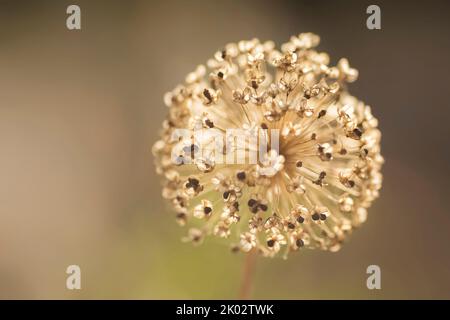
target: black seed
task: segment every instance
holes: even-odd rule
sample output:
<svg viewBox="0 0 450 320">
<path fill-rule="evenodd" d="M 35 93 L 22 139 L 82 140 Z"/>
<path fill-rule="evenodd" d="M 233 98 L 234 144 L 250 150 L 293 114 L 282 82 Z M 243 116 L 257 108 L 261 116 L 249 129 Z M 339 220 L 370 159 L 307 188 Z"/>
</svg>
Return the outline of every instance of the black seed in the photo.
<svg viewBox="0 0 450 320">
<path fill-rule="evenodd" d="M 221 53 L 222 60 L 223 59 L 227 58 L 226 57 L 226 52 L 224 49 Z"/>
<path fill-rule="evenodd" d="M 325 116 L 326 112 L 326 110 L 321 110 L 318 115 L 318 118 L 320 118 L 324 116 Z"/>
<path fill-rule="evenodd" d="M 188 184 L 185 186 L 189 188 L 191 187 L 194 188 L 197 188 L 199 185 L 199 180 L 198 180 L 194 178 L 188 178 Z M 189 186 L 187 185 L 189 184 Z"/>
<path fill-rule="evenodd" d="M 239 211 L 239 203 L 238 202 L 234 202 L 233 205 L 234 208 L 238 211 Z"/>
<path fill-rule="evenodd" d="M 272 239 L 268 240 L 267 243 L 268 247 L 273 247 L 275 243 L 276 242 Z"/>
<path fill-rule="evenodd" d="M 211 94 L 208 89 L 204 89 L 203 94 L 209 101 L 212 101 L 212 97 Z"/>
<path fill-rule="evenodd" d="M 240 180 L 244 180 L 246 177 L 246 173 L 243 171 L 237 173 L 237 178 Z"/>
<path fill-rule="evenodd" d="M 239 247 L 235 245 L 236 246 L 232 246 L 231 248 L 231 252 L 233 253 L 235 253 L 239 252 Z"/>
<path fill-rule="evenodd" d="M 362 131 L 357 128 L 356 127 L 353 131 L 353 132 L 357 137 L 361 137 L 362 135 Z"/>
<path fill-rule="evenodd" d="M 186 214 L 184 213 L 179 213 L 175 216 L 179 219 L 184 219 L 186 216 Z"/>
<path fill-rule="evenodd" d="M 208 128 L 213 128 L 214 126 L 214 124 L 211 120 L 207 119 L 205 121 L 206 126 L 210 127 Z"/>
<path fill-rule="evenodd" d="M 320 220 L 324 221 L 324 220 L 328 219 L 327 218 L 326 214 L 322 213 L 321 215 L 320 213 Z"/>
<path fill-rule="evenodd" d="M 347 152 L 347 150 L 343 148 L 342 148 L 339 153 L 342 155 L 345 155 Z"/>
<path fill-rule="evenodd" d="M 321 180 L 325 178 L 326 174 L 325 170 L 324 172 L 323 170 L 321 173 L 320 171 L 319 178 L 320 180 L 321 178 Z"/>
<path fill-rule="evenodd" d="M 352 189 L 354 187 L 355 183 L 353 180 L 349 180 L 348 183 L 348 184 Z"/>
<path fill-rule="evenodd" d="M 312 218 L 315 222 L 316 221 L 320 219 L 320 215 L 318 213 L 314 213 L 312 216 Z"/>
<path fill-rule="evenodd" d="M 261 204 L 259 205 L 259 209 L 261 209 L 263 211 L 267 211 L 268 208 L 267 205 L 263 204 Z"/>
<path fill-rule="evenodd" d="M 303 223 L 304 222 L 304 218 L 301 216 L 300 215 L 297 219 L 297 220 L 299 223 Z"/>
<path fill-rule="evenodd" d="M 251 85 L 253 89 L 257 89 L 258 87 L 258 85 L 256 81 L 253 81 L 252 80 Z"/>
<path fill-rule="evenodd" d="M 262 129 L 267 130 L 268 128 L 268 127 L 266 123 L 262 123 L 261 126 Z"/>
<path fill-rule="evenodd" d="M 311 138 L 312 140 L 316 140 L 317 135 L 315 134 L 317 133 L 312 133 Z"/>
<path fill-rule="evenodd" d="M 229 199 L 228 198 L 230 194 L 230 192 L 229 191 L 225 191 L 223 194 L 223 198 L 225 199 Z"/>
<path fill-rule="evenodd" d="M 213 208 L 207 207 L 204 208 L 204 213 L 207 215 L 211 213 L 212 209 Z"/>
<path fill-rule="evenodd" d="M 296 242 L 297 247 L 303 247 L 304 245 L 304 243 L 302 239 L 297 239 Z"/>
<path fill-rule="evenodd" d="M 289 222 L 287 226 L 288 226 L 289 229 L 294 229 L 295 227 L 295 225 L 293 223 Z"/>
<path fill-rule="evenodd" d="M 254 206 L 252 208 L 251 206 L 251 211 L 254 215 L 255 214 L 258 212 L 258 206 Z"/>
<path fill-rule="evenodd" d="M 248 202 L 248 206 L 251 207 L 252 207 L 258 202 L 256 200 L 252 199 L 251 198 Z"/>
<path fill-rule="evenodd" d="M 223 72 L 219 71 L 217 75 L 218 75 L 219 78 L 223 79 L 224 75 Z"/>
<path fill-rule="evenodd" d="M 297 161 L 296 163 L 296 167 L 300 168 L 301 166 L 302 168 L 303 163 L 302 165 L 302 161 Z"/>
</svg>

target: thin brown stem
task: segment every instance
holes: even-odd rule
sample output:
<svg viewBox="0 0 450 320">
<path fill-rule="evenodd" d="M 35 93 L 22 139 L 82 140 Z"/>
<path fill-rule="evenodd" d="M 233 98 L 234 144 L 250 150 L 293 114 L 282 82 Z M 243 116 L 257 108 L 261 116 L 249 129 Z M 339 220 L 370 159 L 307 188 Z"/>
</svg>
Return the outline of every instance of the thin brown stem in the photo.
<svg viewBox="0 0 450 320">
<path fill-rule="evenodd" d="M 256 250 L 253 250 L 246 254 L 244 262 L 239 297 L 242 300 L 246 300 L 250 299 L 252 289 L 253 279 L 255 269 L 257 254 Z"/>
</svg>

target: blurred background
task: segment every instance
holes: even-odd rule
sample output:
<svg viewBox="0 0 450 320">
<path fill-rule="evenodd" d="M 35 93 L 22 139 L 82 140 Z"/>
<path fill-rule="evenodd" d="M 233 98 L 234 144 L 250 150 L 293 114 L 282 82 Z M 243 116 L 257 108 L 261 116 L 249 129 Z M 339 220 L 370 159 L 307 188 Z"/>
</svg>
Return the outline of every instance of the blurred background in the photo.
<svg viewBox="0 0 450 320">
<path fill-rule="evenodd" d="M 450 299 L 449 122 L 448 74 L 449 70 L 450 6 L 443 1 L 411 2 L 375 1 L 381 8 L 382 30 L 369 31 L 366 27 L 366 8 L 372 1 L 118 1 L 2 1 L 0 8 L 0 298 L 47 298 L 228 299 L 237 298 L 244 256 L 229 254 L 229 249 L 209 241 L 199 248 L 179 242 L 185 231 L 174 223 L 173 214 L 160 196 L 160 182 L 154 171 L 151 148 L 167 110 L 162 101 L 163 94 L 184 80 L 185 75 L 228 42 L 257 37 L 263 40 L 272 39 L 279 45 L 300 32 L 315 32 L 322 37 L 319 49 L 329 53 L 334 64 L 342 56 L 360 71 L 360 79 L 349 88 L 352 93 L 372 106 L 383 133 L 382 152 L 386 160 L 381 196 L 369 212 L 368 220 L 337 253 L 304 251 L 287 259 L 258 259 L 252 297 L 260 299 L 411 299 Z M 66 9 L 71 3 L 81 6 L 82 31 L 69 31 L 66 27 Z M 66 267 L 72 264 L 80 265 L 82 272 L 82 290 L 66 290 Z M 380 265 L 382 274 L 382 289 L 369 291 L 366 286 L 366 267 L 373 264 Z"/>
</svg>

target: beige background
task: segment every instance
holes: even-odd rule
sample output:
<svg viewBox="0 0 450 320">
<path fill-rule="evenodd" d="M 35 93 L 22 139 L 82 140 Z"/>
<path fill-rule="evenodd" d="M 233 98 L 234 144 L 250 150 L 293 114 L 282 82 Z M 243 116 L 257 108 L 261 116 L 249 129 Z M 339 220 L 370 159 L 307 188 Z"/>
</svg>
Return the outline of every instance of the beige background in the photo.
<svg viewBox="0 0 450 320">
<path fill-rule="evenodd" d="M 228 249 L 209 241 L 198 249 L 178 241 L 184 231 L 175 224 L 168 208 L 160 196 L 159 180 L 154 171 L 150 149 L 166 111 L 162 101 L 163 94 L 184 79 L 185 74 L 204 61 L 225 43 L 255 37 L 275 40 L 279 45 L 295 33 L 313 31 L 322 37 L 320 49 L 330 53 L 333 63 L 345 55 L 360 72 L 360 79 L 349 89 L 373 107 L 383 133 L 382 149 L 386 160 L 381 197 L 370 210 L 368 222 L 355 233 L 339 253 L 305 251 L 287 260 L 258 260 L 253 297 L 270 299 L 353 298 L 450 298 L 449 161 L 449 92 L 448 87 L 450 22 L 446 2 L 427 2 L 422 5 L 409 2 L 378 2 L 382 9 L 382 31 L 368 31 L 365 26 L 368 1 L 83 1 L 75 1 L 82 7 L 82 31 L 68 31 L 65 26 L 67 1 L 0 1 L 0 298 L 236 298 L 243 256 L 229 254 Z M 74 293 L 65 289 L 65 267 L 78 263 L 82 269 L 82 290 Z M 382 291 L 368 291 L 365 285 L 366 266 L 377 263 L 382 269 Z"/>
</svg>

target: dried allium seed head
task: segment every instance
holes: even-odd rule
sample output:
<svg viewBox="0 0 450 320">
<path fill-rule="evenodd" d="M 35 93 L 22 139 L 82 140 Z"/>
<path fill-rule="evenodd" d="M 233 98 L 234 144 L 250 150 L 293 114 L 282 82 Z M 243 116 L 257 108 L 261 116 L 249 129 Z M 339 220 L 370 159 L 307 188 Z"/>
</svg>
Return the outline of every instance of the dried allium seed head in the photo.
<svg viewBox="0 0 450 320">
<path fill-rule="evenodd" d="M 336 251 L 349 233 L 367 219 L 367 209 L 378 195 L 382 180 L 380 171 L 383 161 L 380 151 L 381 134 L 369 107 L 348 93 L 346 83 L 355 81 L 358 75 L 346 59 L 341 59 L 336 67 L 329 66 L 329 55 L 315 50 L 320 38 L 310 32 L 294 36 L 277 51 L 272 42 L 261 43 L 257 39 L 228 44 L 208 62 L 209 71 L 203 65 L 187 76 L 185 84 L 177 87 L 163 98 L 170 111 L 164 124 L 161 138 L 153 147 L 158 173 L 164 177 L 163 196 L 171 201 L 177 213 L 176 220 L 182 225 L 193 225 L 184 240 L 200 243 L 207 234 L 229 239 L 234 251 L 248 252 L 254 249 L 266 256 L 272 257 L 282 250 L 285 254 L 304 248 L 314 248 Z M 279 130 L 279 150 L 267 148 L 255 164 L 239 161 L 243 164 L 218 164 L 218 156 L 236 156 L 237 151 L 246 147 L 237 142 L 224 138 L 225 143 L 220 154 L 213 152 L 216 141 L 208 135 L 194 141 L 194 130 L 211 129 L 221 132 L 231 129 L 243 129 L 246 137 L 261 129 L 265 130 L 268 137 L 272 131 Z M 173 139 L 176 129 L 185 129 L 189 134 Z"/>
</svg>

